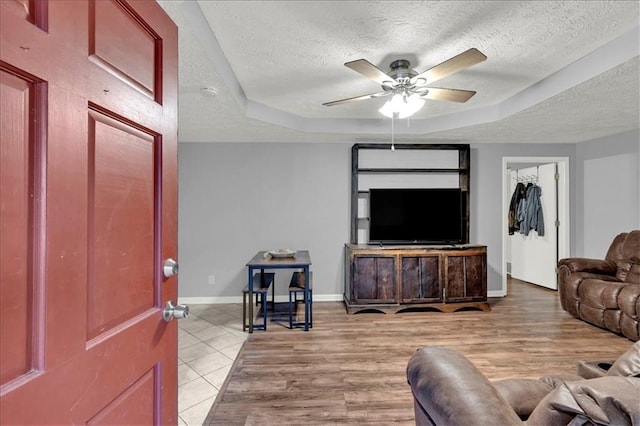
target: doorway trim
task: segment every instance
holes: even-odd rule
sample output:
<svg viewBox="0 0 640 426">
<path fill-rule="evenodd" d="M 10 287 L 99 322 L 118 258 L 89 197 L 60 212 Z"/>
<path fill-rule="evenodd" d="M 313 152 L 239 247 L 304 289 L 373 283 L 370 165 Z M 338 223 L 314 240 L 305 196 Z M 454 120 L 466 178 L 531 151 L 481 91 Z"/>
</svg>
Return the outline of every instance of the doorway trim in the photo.
<svg viewBox="0 0 640 426">
<path fill-rule="evenodd" d="M 500 294 L 503 297 L 507 295 L 507 255 L 506 251 L 508 234 L 508 220 L 506 212 L 508 210 L 510 198 L 509 189 L 509 182 L 507 174 L 508 165 L 512 163 L 541 163 L 539 164 L 557 163 L 559 176 L 558 187 L 558 207 L 559 209 L 558 218 L 561 224 L 558 236 L 558 259 L 570 256 L 570 208 L 569 157 L 519 156 L 517 157 L 503 157 L 501 170 L 502 176 L 502 249 L 501 276 L 502 278 Z"/>
</svg>

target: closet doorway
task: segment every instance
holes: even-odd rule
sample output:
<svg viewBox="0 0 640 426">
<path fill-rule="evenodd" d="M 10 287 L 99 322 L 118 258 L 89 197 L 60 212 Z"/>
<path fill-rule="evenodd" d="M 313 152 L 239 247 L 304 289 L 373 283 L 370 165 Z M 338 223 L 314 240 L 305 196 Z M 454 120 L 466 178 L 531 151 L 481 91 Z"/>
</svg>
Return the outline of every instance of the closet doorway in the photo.
<svg viewBox="0 0 640 426">
<path fill-rule="evenodd" d="M 552 289 L 557 289 L 555 270 L 558 259 L 569 256 L 570 225 L 569 220 L 569 198 L 568 157 L 504 157 L 503 162 L 503 233 L 502 294 L 507 295 L 506 279 L 508 274 L 515 278 Z M 540 193 L 539 199 L 542 207 L 544 223 L 544 235 L 540 235 L 535 229 L 524 235 L 517 229 L 510 236 L 508 214 L 514 192 L 519 182 L 526 187 L 537 186 Z"/>
</svg>

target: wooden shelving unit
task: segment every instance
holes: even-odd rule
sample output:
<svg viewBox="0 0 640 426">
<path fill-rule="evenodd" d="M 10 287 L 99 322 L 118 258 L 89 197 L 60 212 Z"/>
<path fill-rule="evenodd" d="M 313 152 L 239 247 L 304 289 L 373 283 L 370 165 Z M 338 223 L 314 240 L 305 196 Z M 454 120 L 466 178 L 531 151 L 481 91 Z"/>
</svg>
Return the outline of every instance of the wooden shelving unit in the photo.
<svg viewBox="0 0 640 426">
<path fill-rule="evenodd" d="M 470 146 L 466 144 L 395 144 L 394 149 L 400 151 L 408 150 L 421 151 L 430 151 L 435 153 L 439 151 L 458 151 L 457 167 L 427 167 L 423 168 L 417 167 L 361 167 L 360 163 L 361 153 L 367 150 L 386 150 L 392 155 L 391 144 L 354 144 L 352 149 L 351 198 L 351 224 L 350 243 L 354 244 L 367 242 L 358 240 L 358 230 L 359 220 L 367 217 L 358 215 L 358 198 L 368 196 L 368 189 L 360 189 L 359 184 L 361 175 L 432 175 L 453 174 L 457 175 L 459 188 L 463 191 L 464 215 L 465 224 L 464 229 L 463 242 L 468 243 L 469 239 L 470 186 Z M 365 219 L 363 223 L 369 223 Z"/>
<path fill-rule="evenodd" d="M 395 144 L 396 151 L 412 150 L 417 152 L 406 167 L 398 167 L 398 161 L 384 161 L 394 155 L 389 144 L 355 144 L 352 148 L 351 215 L 350 243 L 345 245 L 345 286 L 344 301 L 349 313 L 374 310 L 385 312 L 399 312 L 404 310 L 429 309 L 450 312 L 468 308 L 490 310 L 487 300 L 487 277 L 486 246 L 469 244 L 470 193 L 470 146 L 466 144 L 454 145 L 434 144 Z M 391 246 L 369 245 L 367 241 L 359 241 L 359 229 L 368 232 L 369 221 L 359 205 L 359 199 L 368 204 L 369 187 L 359 184 L 366 175 L 388 176 L 388 186 L 379 181 L 376 187 L 396 187 L 403 184 L 396 177 L 447 176 L 447 186 L 428 186 L 432 188 L 456 186 L 462 190 L 463 202 L 463 244 L 436 246 L 421 245 Z M 430 158 L 424 155 L 427 150 L 435 155 L 446 153 L 444 164 L 422 166 L 419 161 Z M 375 157 L 380 160 L 378 164 L 361 164 L 362 154 L 368 150 L 377 150 Z M 380 150 L 389 150 L 389 156 L 385 156 Z M 449 155 L 453 150 L 458 155 Z M 417 183 L 408 178 L 407 182 Z"/>
</svg>

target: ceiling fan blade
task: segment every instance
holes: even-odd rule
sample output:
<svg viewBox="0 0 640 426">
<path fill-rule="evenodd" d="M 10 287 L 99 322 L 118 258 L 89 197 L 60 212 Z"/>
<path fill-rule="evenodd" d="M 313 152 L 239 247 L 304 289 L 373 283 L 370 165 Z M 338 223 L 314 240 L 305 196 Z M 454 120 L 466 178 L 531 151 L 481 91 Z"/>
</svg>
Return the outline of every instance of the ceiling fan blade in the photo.
<svg viewBox="0 0 640 426">
<path fill-rule="evenodd" d="M 323 103 L 324 106 L 332 106 L 353 101 L 365 100 L 366 99 L 381 97 L 389 95 L 392 92 L 385 91 L 364 95 L 358 96 L 344 99 Z"/>
<path fill-rule="evenodd" d="M 345 63 L 344 65 L 361 74 L 366 77 L 375 81 L 382 85 L 389 86 L 395 82 L 394 79 L 384 72 L 368 61 L 364 59 L 360 59 Z"/>
<path fill-rule="evenodd" d="M 421 85 L 426 84 L 430 84 L 438 80 L 472 66 L 487 59 L 485 55 L 475 48 L 471 48 L 466 51 L 443 62 L 416 76 L 411 79 L 412 83 Z M 420 80 L 426 80 L 422 83 L 416 83 Z"/>
<path fill-rule="evenodd" d="M 440 88 L 432 88 L 430 87 L 427 94 L 422 96 L 423 98 L 435 100 L 443 100 L 463 103 L 469 99 L 477 93 L 475 91 L 461 90 L 456 89 Z"/>
</svg>

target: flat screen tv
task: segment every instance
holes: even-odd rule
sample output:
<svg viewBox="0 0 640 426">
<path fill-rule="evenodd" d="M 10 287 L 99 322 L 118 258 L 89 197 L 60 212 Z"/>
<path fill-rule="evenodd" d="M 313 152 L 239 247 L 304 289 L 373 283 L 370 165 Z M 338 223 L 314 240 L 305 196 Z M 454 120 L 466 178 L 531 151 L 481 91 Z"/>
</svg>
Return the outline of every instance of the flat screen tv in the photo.
<svg viewBox="0 0 640 426">
<path fill-rule="evenodd" d="M 457 188 L 417 189 L 370 189 L 369 196 L 369 242 L 379 244 L 452 244 L 465 243 L 463 230 L 466 223 L 463 212 L 467 212 L 461 190 Z"/>
</svg>

